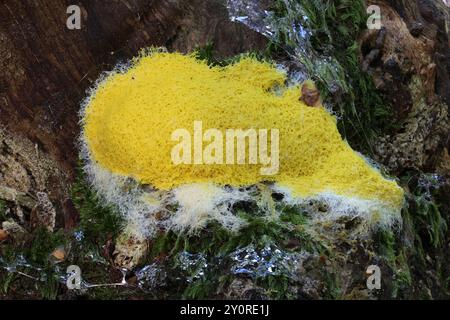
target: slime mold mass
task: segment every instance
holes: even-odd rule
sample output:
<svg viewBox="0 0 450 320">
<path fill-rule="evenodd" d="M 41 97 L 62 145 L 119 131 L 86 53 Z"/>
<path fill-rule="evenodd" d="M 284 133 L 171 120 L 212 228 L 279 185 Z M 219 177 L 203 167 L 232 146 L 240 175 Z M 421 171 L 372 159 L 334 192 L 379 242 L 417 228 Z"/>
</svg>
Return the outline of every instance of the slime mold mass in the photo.
<svg viewBox="0 0 450 320">
<path fill-rule="evenodd" d="M 151 53 L 134 60 L 132 66 L 125 71 L 113 73 L 99 84 L 83 111 L 83 138 L 89 153 L 89 157 L 101 167 L 116 175 L 133 178 L 142 184 L 149 184 L 158 189 L 165 190 L 192 183 L 212 183 L 218 185 L 245 186 L 268 180 L 289 190 L 295 197 L 304 198 L 330 192 L 339 196 L 375 201 L 397 212 L 403 204 L 403 190 L 393 181 L 386 179 L 359 154 L 352 150 L 338 132 L 335 118 L 324 108 L 310 108 L 299 99 L 300 87 L 285 87 L 285 75 L 270 64 L 248 57 L 226 67 L 211 67 L 193 57 L 175 53 Z M 248 164 L 236 165 L 219 164 L 209 165 L 175 165 L 171 158 L 172 149 L 176 143 L 170 139 L 176 129 L 187 128 L 194 135 L 193 125 L 195 121 L 202 121 L 204 129 L 213 128 L 224 132 L 228 129 L 279 129 L 279 172 L 274 176 L 260 176 L 261 165 Z"/>
</svg>

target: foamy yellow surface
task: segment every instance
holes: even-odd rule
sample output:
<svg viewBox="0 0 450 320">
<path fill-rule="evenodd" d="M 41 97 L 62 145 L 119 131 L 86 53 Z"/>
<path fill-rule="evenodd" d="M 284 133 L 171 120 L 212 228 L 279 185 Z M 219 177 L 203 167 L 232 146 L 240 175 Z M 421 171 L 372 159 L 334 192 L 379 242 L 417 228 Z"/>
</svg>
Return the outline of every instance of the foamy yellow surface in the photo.
<svg viewBox="0 0 450 320">
<path fill-rule="evenodd" d="M 246 58 L 231 66 L 211 68 L 192 57 L 179 54 L 155 53 L 139 58 L 127 72 L 114 74 L 100 85 L 86 108 L 84 119 L 84 133 L 91 155 L 98 164 L 116 174 L 132 177 L 145 184 L 150 184 L 159 189 L 168 189 L 188 183 L 209 182 L 225 185 L 241 186 L 254 184 L 263 180 L 271 180 L 291 188 L 297 196 L 310 196 L 324 192 L 332 192 L 339 195 L 379 201 L 398 208 L 403 202 L 403 190 L 393 181 L 387 180 L 347 145 L 338 132 L 335 119 L 323 108 L 312 108 L 299 101 L 300 91 L 298 87 L 284 88 L 285 76 L 269 64 Z M 280 169 L 278 174 L 273 176 L 260 176 L 261 165 L 173 165 L 170 152 L 176 143 L 171 140 L 172 131 L 185 127 L 193 134 L 193 121 L 202 121 L 204 130 L 214 128 L 221 130 L 232 129 L 278 129 L 280 133 Z M 278 95 L 270 89 L 276 85 L 284 92 Z"/>
</svg>

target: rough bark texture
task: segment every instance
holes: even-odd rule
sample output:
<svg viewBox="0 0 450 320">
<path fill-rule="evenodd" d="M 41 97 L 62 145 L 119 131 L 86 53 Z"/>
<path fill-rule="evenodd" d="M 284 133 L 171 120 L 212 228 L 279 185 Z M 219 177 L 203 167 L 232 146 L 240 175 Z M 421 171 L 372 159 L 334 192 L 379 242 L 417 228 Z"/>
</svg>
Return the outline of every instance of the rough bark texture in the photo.
<svg viewBox="0 0 450 320">
<path fill-rule="evenodd" d="M 450 111 L 450 40 L 449 36 L 450 18 L 450 4 L 439 0 L 371 0 L 369 4 L 375 4 L 381 7 L 383 29 L 379 30 L 369 30 L 361 36 L 361 59 L 363 68 L 371 74 L 378 90 L 393 107 L 396 118 L 397 129 L 381 137 L 376 146 L 376 158 L 394 173 L 400 176 L 411 172 L 438 173 L 442 178 L 442 185 L 436 199 L 443 219 L 449 222 L 450 212 L 449 194 L 450 178 Z M 411 296 L 415 296 L 417 292 L 429 290 L 432 297 L 441 297 L 447 284 L 436 276 L 438 270 L 448 276 L 450 234 L 447 229 L 442 244 L 439 248 L 426 247 L 428 263 L 426 273 L 419 265 L 414 258 L 410 258 L 411 270 L 414 281 L 414 287 L 422 289 L 412 289 Z M 421 214 L 415 199 L 409 198 L 407 208 L 416 217 Z M 425 240 L 423 227 L 415 226 L 417 232 Z M 418 184 L 409 182 L 408 187 L 413 193 Z M 412 237 L 403 228 L 407 239 Z M 427 225 L 426 229 L 433 229 Z"/>
<path fill-rule="evenodd" d="M 444 174 L 450 174 L 448 170 L 449 130 L 450 81 L 449 10 L 442 1 L 428 0 L 405 1 L 401 0 L 373 0 L 368 3 L 381 6 L 382 30 L 368 30 L 361 38 L 362 67 L 373 76 L 376 86 L 386 99 L 394 108 L 399 129 L 391 134 L 382 138 L 377 146 L 378 160 L 397 173 L 410 169 L 433 171 L 437 168 Z"/>
<path fill-rule="evenodd" d="M 42 0 L 29 1 L 5 0 L 0 5 L 0 129 L 0 186 L 12 188 L 35 197 L 36 191 L 48 192 L 51 201 L 65 213 L 71 206 L 67 199 L 68 185 L 73 177 L 77 157 L 76 138 L 79 132 L 78 121 L 78 110 L 86 91 L 102 72 L 112 69 L 118 62 L 125 61 L 138 54 L 140 49 L 151 46 L 164 46 L 171 50 L 187 52 L 212 41 L 219 56 L 231 56 L 250 50 L 263 48 L 267 42 L 263 37 L 240 24 L 229 22 L 225 1 L 217 0 L 116 0 L 108 1 L 98 0 L 72 1 Z M 72 4 L 80 5 L 82 12 L 81 30 L 70 30 L 66 27 L 67 7 Z"/>
</svg>

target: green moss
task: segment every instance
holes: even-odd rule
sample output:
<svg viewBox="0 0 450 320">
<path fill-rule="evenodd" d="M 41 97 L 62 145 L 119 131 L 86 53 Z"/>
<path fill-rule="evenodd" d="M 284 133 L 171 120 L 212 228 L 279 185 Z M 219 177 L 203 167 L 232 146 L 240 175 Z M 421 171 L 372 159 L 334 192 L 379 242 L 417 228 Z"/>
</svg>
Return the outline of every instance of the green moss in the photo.
<svg viewBox="0 0 450 320">
<path fill-rule="evenodd" d="M 446 271 L 445 266 L 446 239 L 448 232 L 448 223 L 440 209 L 441 206 L 437 200 L 436 194 L 439 193 L 439 183 L 435 183 L 434 176 L 428 177 L 422 173 L 410 172 L 402 177 L 401 181 L 408 191 L 407 196 L 408 204 L 402 211 L 403 227 L 401 233 L 397 234 L 390 231 L 379 231 L 375 240 L 378 247 L 378 252 L 385 260 L 387 266 L 392 273 L 392 281 L 390 281 L 390 297 L 395 299 L 416 298 L 449 297 L 445 291 Z"/>
<path fill-rule="evenodd" d="M 103 242 L 107 239 L 114 238 L 119 234 L 123 227 L 123 220 L 117 209 L 110 205 L 105 205 L 99 198 L 86 181 L 85 177 L 80 164 L 77 169 L 77 175 L 76 180 L 72 187 L 71 191 L 72 199 L 80 215 L 80 226 L 85 233 L 86 237 L 96 242 Z"/>
<path fill-rule="evenodd" d="M 408 263 L 408 250 L 403 247 L 395 233 L 390 230 L 385 230 L 383 229 L 378 231 L 375 239 L 378 246 L 378 253 L 385 261 L 387 267 L 392 273 L 392 278 L 388 285 L 390 297 L 395 299 L 405 297 L 405 293 L 411 289 L 412 279 Z"/>
<path fill-rule="evenodd" d="M 0 221 L 4 221 L 7 220 L 6 213 L 7 206 L 5 201 L 1 199 L 0 200 Z"/>
<path fill-rule="evenodd" d="M 195 57 L 199 60 L 203 60 L 207 62 L 208 65 L 213 66 L 220 65 L 220 62 L 215 58 L 214 51 L 214 43 L 211 41 L 207 42 L 204 46 L 198 47 L 197 47 L 194 53 Z"/>
<path fill-rule="evenodd" d="M 115 286 L 103 286 L 89 289 L 89 293 L 87 297 L 91 300 L 127 300 L 136 294 L 136 290 L 128 289 L 124 287 L 119 286 L 113 287 Z M 142 297 L 145 295 L 141 292 L 140 295 Z"/>
<path fill-rule="evenodd" d="M 326 299 L 335 300 L 342 299 L 342 291 L 341 286 L 339 282 L 339 278 L 337 274 L 328 272 L 324 271 L 326 272 L 322 272 L 322 276 L 326 285 L 326 290 L 324 293 L 324 298 Z"/>
<path fill-rule="evenodd" d="M 367 28 L 366 23 L 368 17 L 366 11 L 366 3 L 362 0 L 277 0 L 275 7 L 277 16 L 275 21 L 278 31 L 275 43 L 282 47 L 302 63 L 306 68 L 309 74 L 317 83 L 324 100 L 330 102 L 334 109 L 340 116 L 338 124 L 341 132 L 354 148 L 371 153 L 374 138 L 381 132 L 385 132 L 394 127 L 391 107 L 380 97 L 370 76 L 362 71 L 359 64 L 357 39 L 360 33 Z M 291 32 L 293 25 L 305 27 L 311 34 L 301 39 L 295 32 Z M 300 46 L 304 53 L 299 54 L 293 49 Z"/>
<path fill-rule="evenodd" d="M 16 257 L 16 252 L 15 248 L 11 245 L 2 245 L 0 248 L 0 294 L 7 295 L 13 283 L 17 278 L 15 273 L 9 272 L 3 268 L 14 262 Z"/>
<path fill-rule="evenodd" d="M 255 284 L 265 289 L 267 295 L 272 299 L 278 300 L 283 299 L 295 299 L 296 295 L 288 289 L 291 283 L 290 278 L 286 275 L 281 275 L 277 276 L 270 276 L 262 278 L 257 278 Z"/>
<path fill-rule="evenodd" d="M 51 260 L 51 254 L 58 246 L 66 246 L 68 241 L 63 231 L 52 233 L 43 228 L 35 230 L 22 248 L 18 248 L 14 245 L 10 244 L 1 248 L 1 257 L 6 265 L 14 266 L 21 256 L 32 266 L 40 269 L 31 268 L 24 266 L 17 267 L 17 272 L 7 272 L 0 282 L 2 293 L 7 294 L 10 288 L 13 284 L 24 292 L 31 292 L 35 291 L 42 299 L 47 299 L 51 300 L 57 298 L 59 287 L 59 274 L 55 271 L 53 262 Z M 23 272 L 31 277 L 36 277 L 37 280 L 20 275 L 18 272 Z"/>
<path fill-rule="evenodd" d="M 207 280 L 199 280 L 187 286 L 182 295 L 182 299 L 205 299 L 213 297 L 218 287 L 217 288 L 217 283 L 214 281 L 210 281 L 209 279 Z"/>
<path fill-rule="evenodd" d="M 68 241 L 62 229 L 55 233 L 51 233 L 43 228 L 39 228 L 33 233 L 33 237 L 30 243 L 30 247 L 24 250 L 26 256 L 31 263 L 43 266 L 48 264 L 48 260 L 51 253 L 59 246 L 67 244 Z"/>
<path fill-rule="evenodd" d="M 302 226 L 307 223 L 305 217 L 300 213 L 296 207 L 286 207 L 282 212 L 280 216 L 281 221 L 273 220 L 240 211 L 238 215 L 248 223 L 236 234 L 226 230 L 218 222 L 211 222 L 197 234 L 189 235 L 183 233 L 175 234 L 174 232 L 162 233 L 153 241 L 150 257 L 152 259 L 163 254 L 167 254 L 174 255 L 182 251 L 187 251 L 193 253 L 204 253 L 211 256 L 220 256 L 228 254 L 239 248 L 247 246 L 251 244 L 258 248 L 262 248 L 269 243 L 275 243 L 283 247 L 291 240 L 297 240 L 303 250 L 314 252 L 324 251 L 324 248 L 311 237 Z"/>
<path fill-rule="evenodd" d="M 445 216 L 441 210 L 441 205 L 439 201 L 440 184 L 433 175 L 428 175 L 418 172 L 406 172 L 400 179 L 402 185 L 410 191 L 407 194 L 408 206 L 404 211 L 403 217 L 409 224 L 409 231 L 415 239 L 420 248 L 431 246 L 435 248 L 441 247 L 445 242 L 449 221 L 444 218 Z"/>
<path fill-rule="evenodd" d="M 16 274 L 14 273 L 8 273 L 1 277 L 0 278 L 3 280 L 0 280 L 0 284 L 1 292 L 6 295 L 9 291 L 11 283 L 12 284 L 16 277 Z M 1 271 L 0 274 L 1 276 Z"/>
<path fill-rule="evenodd" d="M 280 209 L 281 213 L 280 216 L 280 220 L 284 222 L 290 223 L 297 226 L 300 225 L 305 225 L 307 224 L 307 220 L 305 215 L 298 206 L 284 206 Z"/>
<path fill-rule="evenodd" d="M 311 252 L 326 252 L 325 248 L 307 233 L 307 221 L 300 209 L 294 206 L 279 208 L 280 218 L 269 218 L 258 215 L 257 209 L 240 210 L 236 213 L 248 223 L 238 232 L 234 233 L 226 230 L 218 223 L 212 222 L 197 234 L 189 235 L 184 233 L 176 234 L 174 232 L 162 233 L 157 236 L 151 246 L 151 252 L 146 263 L 152 263 L 156 260 L 160 261 L 163 256 L 168 265 L 168 269 L 177 272 L 177 255 L 184 251 L 194 254 L 203 253 L 209 265 L 203 278 L 195 280 L 190 283 L 177 285 L 183 298 L 194 299 L 201 299 L 215 297 L 219 289 L 229 285 L 234 278 L 229 274 L 224 274 L 223 270 L 230 267 L 229 255 L 236 250 L 251 245 L 258 250 L 273 244 L 286 251 L 298 251 L 303 250 Z M 291 279 L 287 276 L 268 276 L 256 278 L 254 284 L 265 290 L 267 295 L 274 299 L 282 298 L 287 299 L 295 298 L 295 294 L 288 290 Z M 180 278 L 189 277 L 193 275 L 186 274 Z M 221 260 L 220 265 L 217 259 Z"/>
<path fill-rule="evenodd" d="M 43 299 L 48 300 L 54 300 L 57 298 L 60 286 L 59 279 L 59 275 L 52 270 L 45 271 L 45 275 L 40 282 L 37 282 L 37 286 L 40 294 Z"/>
<path fill-rule="evenodd" d="M 377 233 L 375 238 L 378 245 L 378 252 L 386 261 L 390 266 L 395 266 L 396 252 L 395 246 L 396 244 L 396 239 L 395 235 L 392 230 L 386 229 L 380 229 Z"/>
<path fill-rule="evenodd" d="M 392 298 L 406 298 L 406 293 L 411 291 L 411 287 L 413 282 L 406 251 L 400 248 L 400 253 L 396 257 L 395 261 L 395 265 L 392 290 L 391 294 Z"/>
<path fill-rule="evenodd" d="M 445 241 L 446 233 L 448 229 L 447 224 L 445 220 L 442 216 L 438 206 L 434 201 L 431 201 L 425 197 L 419 196 L 414 198 L 416 206 L 416 210 L 414 218 L 414 222 L 416 231 L 426 233 L 428 236 L 426 240 L 429 244 L 435 248 L 437 248 L 443 245 Z"/>
</svg>

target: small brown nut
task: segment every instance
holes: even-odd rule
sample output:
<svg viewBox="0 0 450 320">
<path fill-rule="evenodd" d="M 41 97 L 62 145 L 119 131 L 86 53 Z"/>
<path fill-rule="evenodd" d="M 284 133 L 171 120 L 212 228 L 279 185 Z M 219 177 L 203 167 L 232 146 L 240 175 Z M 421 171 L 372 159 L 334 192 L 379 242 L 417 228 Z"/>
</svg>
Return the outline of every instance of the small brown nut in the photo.
<svg viewBox="0 0 450 320">
<path fill-rule="evenodd" d="M 6 231 L 2 229 L 0 229 L 0 241 L 3 241 L 7 239 L 9 235 L 10 234 Z"/>
<path fill-rule="evenodd" d="M 57 260 L 59 261 L 63 261 L 65 259 L 66 255 L 66 254 L 65 250 L 61 248 L 58 248 L 54 250 L 51 255 Z"/>
<path fill-rule="evenodd" d="M 320 102 L 320 93 L 312 81 L 305 81 L 305 82 L 302 86 L 301 90 L 302 94 L 300 100 L 304 102 L 305 104 L 309 106 L 314 107 L 318 106 Z"/>
<path fill-rule="evenodd" d="M 316 106 L 320 96 L 319 92 L 316 90 L 314 90 L 303 87 L 302 90 L 302 100 L 309 106 Z"/>
</svg>

